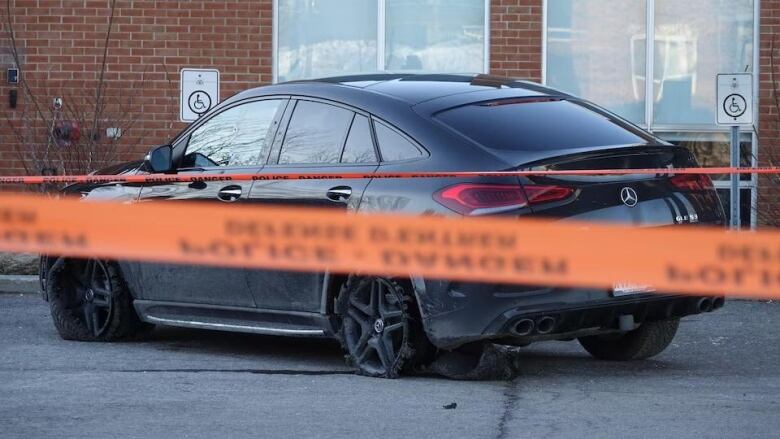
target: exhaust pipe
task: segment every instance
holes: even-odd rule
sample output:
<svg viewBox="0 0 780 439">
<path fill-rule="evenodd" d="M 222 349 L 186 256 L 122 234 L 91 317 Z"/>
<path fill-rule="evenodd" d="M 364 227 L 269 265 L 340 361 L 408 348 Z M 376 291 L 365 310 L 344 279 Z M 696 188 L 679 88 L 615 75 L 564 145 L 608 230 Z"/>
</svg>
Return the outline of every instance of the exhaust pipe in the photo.
<svg viewBox="0 0 780 439">
<path fill-rule="evenodd" d="M 711 310 L 713 311 L 719 309 L 723 307 L 725 303 L 725 298 L 723 297 L 715 297 L 712 301 L 712 305 Z"/>
<path fill-rule="evenodd" d="M 534 321 L 530 319 L 521 319 L 514 325 L 513 330 L 514 334 L 520 336 L 526 336 L 532 333 L 533 329 L 534 329 L 535 325 Z"/>
<path fill-rule="evenodd" d="M 701 298 L 697 303 L 697 308 L 700 313 L 712 311 L 713 307 L 713 301 L 709 298 Z"/>
<path fill-rule="evenodd" d="M 536 322 L 537 333 L 541 334 L 547 334 L 553 331 L 556 321 L 553 317 L 547 316 L 545 316 L 541 318 Z"/>
</svg>

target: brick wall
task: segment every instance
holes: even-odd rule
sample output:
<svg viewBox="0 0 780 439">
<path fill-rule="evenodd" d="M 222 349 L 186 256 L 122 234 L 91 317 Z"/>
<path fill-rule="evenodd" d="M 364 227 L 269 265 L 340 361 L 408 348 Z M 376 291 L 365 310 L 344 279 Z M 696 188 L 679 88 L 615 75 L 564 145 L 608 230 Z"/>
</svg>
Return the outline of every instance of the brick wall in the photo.
<svg viewBox="0 0 780 439">
<path fill-rule="evenodd" d="M 780 0 L 761 0 L 760 78 L 759 93 L 759 160 L 761 165 L 767 166 L 771 165 L 780 166 L 780 95 L 776 94 L 780 91 Z M 780 176 L 759 178 L 759 221 L 764 225 L 780 226 Z"/>
<path fill-rule="evenodd" d="M 491 4 L 490 17 L 491 34 L 490 39 L 490 67 L 493 74 L 533 80 L 539 82 L 542 76 L 542 0 L 493 0 Z"/>
<path fill-rule="evenodd" d="M 221 93 L 223 99 L 240 90 L 272 81 L 272 0 L 199 0 L 159 1 L 117 0 L 114 21 L 106 59 L 104 101 L 107 105 L 99 132 L 104 136 L 106 125 L 123 125 L 128 128 L 118 144 L 123 159 L 137 158 L 151 146 L 164 142 L 184 126 L 178 119 L 178 78 L 181 67 L 219 68 L 221 75 Z M 90 113 L 93 106 L 87 101 L 94 98 L 103 56 L 103 48 L 110 15 L 110 0 L 11 0 L 11 18 L 22 60 L 22 73 L 29 83 L 43 111 L 48 115 L 52 97 L 58 96 Z M 23 113 L 34 110 L 30 99 L 20 99 L 20 107 L 12 111 L 7 104 L 9 88 L 5 80 L 5 70 L 13 64 L 8 52 L 9 41 L 4 30 L 0 42 L 0 66 L 3 72 L 0 107 L 0 118 L 9 119 L 18 126 Z M 0 127 L 0 173 L 22 173 L 23 169 L 13 145 L 19 143 L 5 122 Z M 8 17 L 3 3 L 0 14 L 5 30 Z"/>
</svg>

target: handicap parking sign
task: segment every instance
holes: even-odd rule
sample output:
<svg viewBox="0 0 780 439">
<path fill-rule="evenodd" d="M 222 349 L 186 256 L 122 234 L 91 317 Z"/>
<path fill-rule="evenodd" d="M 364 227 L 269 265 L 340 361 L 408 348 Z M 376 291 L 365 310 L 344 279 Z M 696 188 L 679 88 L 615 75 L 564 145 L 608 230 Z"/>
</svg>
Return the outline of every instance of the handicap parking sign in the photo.
<svg viewBox="0 0 780 439">
<path fill-rule="evenodd" d="M 189 110 L 198 115 L 201 115 L 207 112 L 211 107 L 211 99 L 208 93 L 202 90 L 196 90 L 195 92 L 191 93 L 188 99 L 188 104 Z"/>
<path fill-rule="evenodd" d="M 202 115 L 206 113 L 219 102 L 219 71 L 214 69 L 188 69 L 186 68 L 181 70 L 180 79 L 180 119 L 184 122 L 192 122 L 198 119 Z"/>
<path fill-rule="evenodd" d="M 753 80 L 751 74 L 737 73 L 739 74 L 721 74 L 717 75 L 717 125 L 723 125 L 730 126 L 753 125 Z"/>
</svg>

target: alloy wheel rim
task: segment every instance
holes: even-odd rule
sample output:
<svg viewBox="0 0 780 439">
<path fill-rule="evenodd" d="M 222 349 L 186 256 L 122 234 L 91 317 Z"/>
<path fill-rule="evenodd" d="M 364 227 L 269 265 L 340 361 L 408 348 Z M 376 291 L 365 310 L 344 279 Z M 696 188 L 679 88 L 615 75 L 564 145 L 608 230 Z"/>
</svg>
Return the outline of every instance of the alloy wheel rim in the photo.
<svg viewBox="0 0 780 439">
<path fill-rule="evenodd" d="M 112 308 L 112 298 L 113 292 L 107 268 L 103 262 L 95 260 L 86 260 L 75 266 L 72 272 L 74 291 L 73 308 L 76 314 L 83 322 L 91 335 L 98 337 L 105 333 L 109 325 Z"/>
<path fill-rule="evenodd" d="M 401 301 L 394 286 L 386 279 L 374 278 L 359 284 L 357 289 L 351 292 L 346 315 L 343 320 L 345 341 L 348 350 L 357 366 L 372 373 L 381 375 L 390 372 L 396 365 L 400 351 L 408 332 L 408 326 L 404 318 Z"/>
</svg>

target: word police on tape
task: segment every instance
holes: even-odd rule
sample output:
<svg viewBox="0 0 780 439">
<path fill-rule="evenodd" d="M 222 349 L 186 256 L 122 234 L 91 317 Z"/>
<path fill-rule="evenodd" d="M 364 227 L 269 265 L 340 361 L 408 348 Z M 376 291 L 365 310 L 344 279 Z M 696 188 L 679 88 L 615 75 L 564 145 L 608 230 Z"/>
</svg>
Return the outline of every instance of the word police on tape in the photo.
<svg viewBox="0 0 780 439">
<path fill-rule="evenodd" d="M 41 253 L 66 256 L 311 271 L 354 272 L 406 276 L 411 273 L 428 277 L 466 281 L 610 288 L 617 282 L 649 285 L 666 293 L 721 294 L 749 297 L 780 298 L 780 232 L 768 231 L 743 233 L 704 228 L 661 228 L 653 229 L 525 219 L 417 217 L 392 215 L 353 215 L 321 209 L 241 206 L 226 209 L 202 204 L 153 202 L 126 204 L 56 199 L 27 195 L 0 195 L 0 251 Z"/>
</svg>

